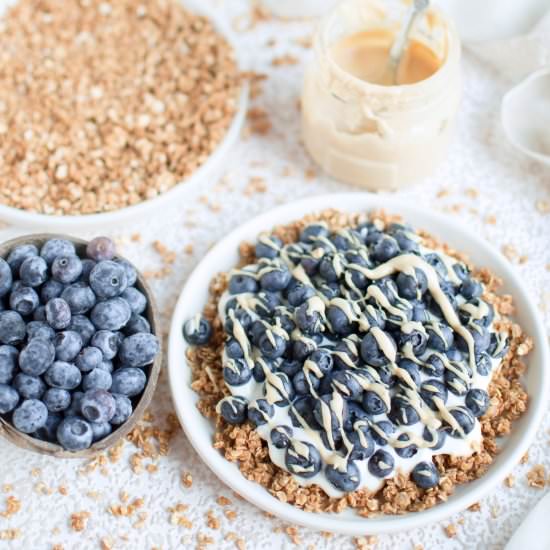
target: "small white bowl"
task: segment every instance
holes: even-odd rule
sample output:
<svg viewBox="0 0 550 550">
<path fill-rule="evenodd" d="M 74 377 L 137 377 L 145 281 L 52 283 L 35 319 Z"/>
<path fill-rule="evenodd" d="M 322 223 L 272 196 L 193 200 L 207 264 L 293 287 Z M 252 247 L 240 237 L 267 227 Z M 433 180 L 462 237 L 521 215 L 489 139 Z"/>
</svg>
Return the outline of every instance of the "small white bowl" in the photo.
<svg viewBox="0 0 550 550">
<path fill-rule="evenodd" d="M 531 158 L 550 165 L 550 69 L 544 68 L 531 74 L 522 82 L 510 90 L 503 98 L 501 108 L 501 119 L 504 131 L 507 137 L 514 146 Z"/>
<path fill-rule="evenodd" d="M 316 529 L 351 535 L 375 534 L 405 530 L 440 521 L 478 501 L 506 477 L 526 451 L 533 438 L 546 410 L 550 384 L 548 368 L 548 352 L 544 326 L 537 310 L 524 288 L 519 276 L 508 261 L 479 237 L 441 215 L 420 209 L 414 204 L 405 204 L 391 197 L 381 197 L 365 193 L 349 193 L 322 196 L 295 202 L 275 209 L 257 217 L 237 228 L 210 250 L 189 278 L 180 296 L 174 312 L 169 342 L 169 373 L 172 395 L 178 417 L 190 441 L 203 460 L 222 481 L 250 502 L 288 522 Z M 528 410 L 514 426 L 512 433 L 502 443 L 502 450 L 486 474 L 478 480 L 458 487 L 455 493 L 445 502 L 425 511 L 398 516 L 361 517 L 351 510 L 336 514 L 305 512 L 272 496 L 260 485 L 246 479 L 235 464 L 228 461 L 212 445 L 214 430 L 213 424 L 201 415 L 196 406 L 199 397 L 191 388 L 191 371 L 185 360 L 186 344 L 182 336 L 183 322 L 202 310 L 207 300 L 209 281 L 219 272 L 228 270 L 238 262 L 238 246 L 243 241 L 253 241 L 260 232 L 302 217 L 306 214 L 333 207 L 350 213 L 382 208 L 391 213 L 400 214 L 415 227 L 427 230 L 459 250 L 468 254 L 475 265 L 488 267 L 504 280 L 504 292 L 513 295 L 517 309 L 517 320 L 535 342 L 535 348 L 529 357 L 529 366 L 525 381 L 530 400 Z"/>
<path fill-rule="evenodd" d="M 196 170 L 191 176 L 155 198 L 134 205 L 110 212 L 82 215 L 49 215 L 36 213 L 0 204 L 0 220 L 21 227 L 41 231 L 47 227 L 48 231 L 63 233 L 79 230 L 102 230 L 118 227 L 131 221 L 147 219 L 167 206 L 183 202 L 186 196 L 202 188 L 221 171 L 222 162 L 232 146 L 237 142 L 246 116 L 249 91 L 248 83 L 244 82 L 238 100 L 237 110 L 224 138 L 203 165 Z M 230 27 L 216 11 L 208 9 L 201 0 L 182 0 L 183 6 L 193 12 L 209 17 L 216 29 L 228 42 L 236 53 L 237 62 L 241 71 L 245 68 L 238 50 L 237 42 Z M 0 0 L 0 16 L 9 7 L 14 4 L 15 0 Z"/>
</svg>

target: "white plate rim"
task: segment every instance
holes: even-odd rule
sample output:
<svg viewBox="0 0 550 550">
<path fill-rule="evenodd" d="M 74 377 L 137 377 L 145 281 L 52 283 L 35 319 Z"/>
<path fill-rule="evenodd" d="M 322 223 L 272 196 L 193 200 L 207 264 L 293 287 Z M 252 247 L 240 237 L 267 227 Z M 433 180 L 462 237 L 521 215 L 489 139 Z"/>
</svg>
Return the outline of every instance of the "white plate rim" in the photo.
<svg viewBox="0 0 550 550">
<path fill-rule="evenodd" d="M 4 222 L 28 229 L 47 229 L 52 232 L 65 232 L 69 230 L 99 229 L 104 230 L 109 227 L 113 227 L 129 220 L 143 219 L 155 212 L 160 212 L 163 207 L 197 191 L 216 170 L 230 150 L 238 140 L 246 117 L 249 98 L 249 83 L 244 79 L 237 99 L 236 112 L 225 135 L 205 162 L 188 178 L 179 182 L 170 189 L 151 199 L 113 211 L 93 214 L 71 215 L 53 215 L 31 212 L 0 203 L 0 220 Z M 217 30 L 228 42 L 235 52 L 237 65 L 240 72 L 246 71 L 247 62 L 231 28 L 218 13 L 210 9 L 198 0 L 179 0 L 186 9 L 209 18 Z M 0 16 L 6 8 L 13 4 L 13 0 L 0 0 Z"/>
<path fill-rule="evenodd" d="M 371 195 L 367 193 L 339 193 L 319 196 L 283 205 L 258 216 L 233 230 L 210 250 L 188 278 L 175 307 L 169 339 L 168 356 L 169 381 L 176 413 L 189 440 L 203 461 L 225 484 L 256 506 L 288 522 L 314 529 L 356 536 L 361 535 L 397 532 L 441 521 L 477 502 L 506 477 L 527 450 L 541 422 L 547 407 L 546 396 L 550 389 L 550 376 L 545 367 L 549 362 L 549 352 L 541 316 L 522 284 L 512 265 L 497 251 L 469 230 L 458 225 L 442 215 L 392 197 Z M 246 235 L 249 240 L 260 231 L 302 217 L 305 213 L 334 208 L 355 212 L 382 208 L 389 212 L 402 214 L 417 227 L 433 231 L 433 227 L 445 227 L 475 246 L 498 267 L 498 275 L 503 277 L 506 285 L 513 286 L 514 299 L 521 302 L 533 326 L 531 333 L 536 347 L 533 353 L 537 356 L 537 367 L 531 363 L 529 374 L 538 375 L 537 391 L 530 395 L 529 409 L 519 422 L 528 423 L 520 432 L 517 425 L 511 436 L 517 439 L 514 448 L 506 449 L 504 462 L 501 454 L 485 475 L 479 479 L 463 486 L 447 501 L 427 510 L 398 516 L 381 516 L 373 518 L 345 518 L 337 514 L 313 513 L 303 511 L 272 496 L 261 486 L 243 477 L 235 464 L 229 462 L 213 447 L 210 434 L 205 434 L 197 427 L 206 420 L 196 408 L 197 395 L 188 385 L 182 384 L 184 371 L 190 381 L 190 372 L 185 363 L 185 343 L 181 335 L 182 322 L 197 311 L 185 313 L 186 303 L 192 294 L 206 300 L 205 265 L 220 255 L 227 254 L 227 246 L 234 247 L 233 260 L 237 258 L 236 245 Z"/>
</svg>

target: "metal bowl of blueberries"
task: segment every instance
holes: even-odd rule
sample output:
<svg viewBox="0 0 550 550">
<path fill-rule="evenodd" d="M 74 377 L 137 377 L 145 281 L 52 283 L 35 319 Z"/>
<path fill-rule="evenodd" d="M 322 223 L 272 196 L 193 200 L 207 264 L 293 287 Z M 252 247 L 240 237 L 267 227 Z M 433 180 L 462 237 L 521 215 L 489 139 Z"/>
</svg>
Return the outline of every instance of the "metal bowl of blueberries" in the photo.
<svg viewBox="0 0 550 550">
<path fill-rule="evenodd" d="M 16 238 L 0 245 L 0 434 L 12 443 L 24 449 L 57 457 L 89 457 L 108 448 L 126 435 L 140 418 L 151 401 L 160 371 L 162 351 L 158 331 L 158 316 L 152 294 L 144 279 L 130 262 L 116 255 L 115 244 L 106 237 L 98 237 L 89 242 L 67 236 L 42 234 Z"/>
</svg>

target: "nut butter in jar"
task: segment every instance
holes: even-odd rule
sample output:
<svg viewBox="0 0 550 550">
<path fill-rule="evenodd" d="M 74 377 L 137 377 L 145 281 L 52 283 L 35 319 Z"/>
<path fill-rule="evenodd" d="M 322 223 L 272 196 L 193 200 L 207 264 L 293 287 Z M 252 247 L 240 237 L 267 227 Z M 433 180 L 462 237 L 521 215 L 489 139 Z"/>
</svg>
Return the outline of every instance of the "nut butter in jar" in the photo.
<svg viewBox="0 0 550 550">
<path fill-rule="evenodd" d="M 302 100 L 302 117 L 303 137 L 307 149 L 324 170 L 337 179 L 373 190 L 395 190 L 419 181 L 432 173 L 447 151 L 461 94 L 460 57 L 460 41 L 454 28 L 438 11 L 430 10 L 417 20 L 401 62 L 395 74 L 388 67 L 389 51 L 409 8 L 405 2 L 374 0 L 345 0 L 323 19 L 315 37 L 315 60 L 306 72 Z"/>
</svg>

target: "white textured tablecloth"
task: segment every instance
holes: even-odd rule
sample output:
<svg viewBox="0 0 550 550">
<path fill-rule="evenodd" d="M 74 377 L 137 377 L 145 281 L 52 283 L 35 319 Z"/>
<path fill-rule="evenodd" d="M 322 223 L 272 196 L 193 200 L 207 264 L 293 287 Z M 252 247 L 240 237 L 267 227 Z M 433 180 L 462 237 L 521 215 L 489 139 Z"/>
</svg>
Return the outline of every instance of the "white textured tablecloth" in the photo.
<svg viewBox="0 0 550 550">
<path fill-rule="evenodd" d="M 79 473 L 82 463 L 46 458 L 17 449 L 6 442 L 0 442 L 0 513 L 6 497 L 13 495 L 21 501 L 21 510 L 10 517 L 0 515 L 0 548 L 42 550 L 60 544 L 65 549 L 99 549 L 101 539 L 113 541 L 113 548 L 196 548 L 200 534 L 213 538 L 210 548 L 236 548 L 234 540 L 223 540 L 229 531 L 245 539 L 247 549 L 295 548 L 280 521 L 265 517 L 257 508 L 237 498 L 203 465 L 180 430 L 173 441 L 168 456 L 159 460 L 157 473 L 132 473 L 127 458 L 136 451 L 127 443 L 122 460 L 106 466 L 107 472 Z M 188 274 L 212 244 L 239 223 L 278 204 L 297 198 L 351 189 L 317 172 L 311 177 L 312 164 L 299 141 L 298 99 L 305 60 L 312 54 L 297 41 L 311 33 L 311 22 L 265 22 L 237 35 L 253 70 L 268 74 L 262 93 L 252 104 L 269 112 L 272 130 L 265 135 L 244 136 L 227 158 L 224 185 L 212 180 L 201 192 L 139 224 L 119 228 L 120 250 L 144 270 L 160 269 L 164 264 L 152 244 L 157 238 L 177 255 L 170 274 L 151 282 L 163 313 L 164 331 L 168 330 L 171 310 Z M 517 268 L 535 302 L 550 307 L 550 213 L 543 213 L 545 201 L 550 202 L 550 170 L 524 158 L 506 142 L 499 125 L 499 102 L 508 85 L 466 51 L 464 58 L 464 92 L 456 135 L 447 160 L 432 179 L 399 195 L 425 207 L 447 212 L 458 223 L 466 224 L 496 247 L 511 246 L 526 258 Z M 548 418 L 529 452 L 529 463 L 516 466 L 514 488 L 500 487 L 481 502 L 481 512 L 464 512 L 443 523 L 392 536 L 378 536 L 375 549 L 412 549 L 419 543 L 426 549 L 500 550 L 544 491 L 528 487 L 525 474 L 538 462 L 550 469 Z M 326 537 L 299 527 L 302 548 L 354 548 L 353 538 L 341 536 Z M 110 505 L 120 504 L 119 492 L 127 491 L 131 500 L 142 496 L 145 505 L 131 517 L 116 517 L 106 511 Z M 208 1 L 229 19 L 247 13 L 247 0 Z M 152 410 L 158 418 L 172 408 L 164 375 Z M 193 523 L 191 528 L 170 524 L 168 508 L 181 502 L 190 506 L 184 515 Z M 91 512 L 85 531 L 75 532 L 70 525 L 70 514 L 85 511 Z M 233 500 L 228 508 L 238 513 L 231 522 L 214 501 L 221 494 Z M 266 192 L 246 193 L 252 177 L 264 179 Z M 271 60 L 289 53 L 300 61 L 296 64 L 273 66 Z M 206 515 L 210 508 L 221 521 L 221 529 L 208 528 Z M 21 529 L 19 540 L 1 541 L 5 529 Z M 185 488 L 179 480 L 182 472 L 192 473 L 193 487 Z M 23 232 L 10 226 L 0 231 L 1 240 Z M 456 525 L 457 536 L 449 539 L 443 529 L 449 523 Z M 149 513 L 141 529 L 132 526 L 138 519 L 138 512 Z M 60 484 L 68 489 L 67 496 L 56 492 Z M 130 236 L 139 232 L 142 242 L 133 242 Z M 187 245 L 192 245 L 193 253 L 183 252 Z M 550 317 L 545 313 L 546 327 L 550 328 Z"/>
</svg>

